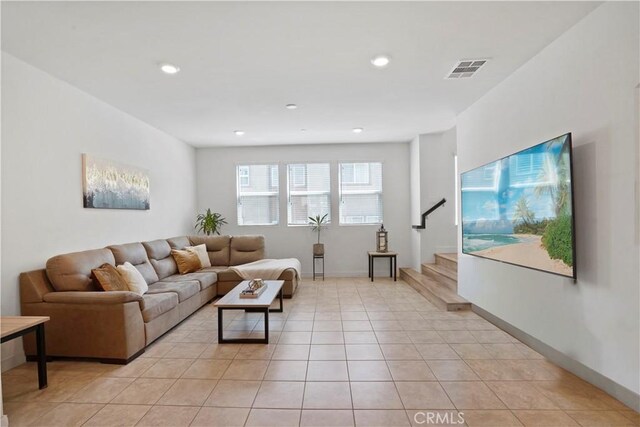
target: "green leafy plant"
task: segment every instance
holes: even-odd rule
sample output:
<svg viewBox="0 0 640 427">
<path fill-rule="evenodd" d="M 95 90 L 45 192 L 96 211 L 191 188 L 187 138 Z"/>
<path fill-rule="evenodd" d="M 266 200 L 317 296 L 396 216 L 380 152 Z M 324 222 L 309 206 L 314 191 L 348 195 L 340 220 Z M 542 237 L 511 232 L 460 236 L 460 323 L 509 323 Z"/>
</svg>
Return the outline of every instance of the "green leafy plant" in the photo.
<svg viewBox="0 0 640 427">
<path fill-rule="evenodd" d="M 197 221 L 195 227 L 197 231 L 205 233 L 207 235 L 215 234 L 220 235 L 221 226 L 227 224 L 226 219 L 219 213 L 212 213 L 210 209 L 207 209 L 206 213 L 197 215 Z"/>
<path fill-rule="evenodd" d="M 324 216 L 317 215 L 313 217 L 308 217 L 309 220 L 308 225 L 312 227 L 312 231 L 317 232 L 318 244 L 320 244 L 321 231 L 329 222 L 328 218 L 328 214 L 322 215 Z"/>
<path fill-rule="evenodd" d="M 550 221 L 545 230 L 542 239 L 542 243 L 549 255 L 553 259 L 559 259 L 569 266 L 573 266 L 572 237 L 572 221 L 570 215 L 563 215 L 551 221 Z"/>
</svg>

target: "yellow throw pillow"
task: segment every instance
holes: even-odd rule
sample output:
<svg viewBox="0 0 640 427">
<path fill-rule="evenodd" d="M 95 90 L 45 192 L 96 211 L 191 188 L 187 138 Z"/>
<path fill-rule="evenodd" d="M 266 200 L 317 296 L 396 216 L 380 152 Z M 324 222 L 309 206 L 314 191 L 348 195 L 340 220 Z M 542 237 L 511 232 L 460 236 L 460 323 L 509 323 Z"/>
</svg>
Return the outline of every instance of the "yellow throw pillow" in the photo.
<svg viewBox="0 0 640 427">
<path fill-rule="evenodd" d="M 127 284 L 114 265 L 106 263 L 98 268 L 92 270 L 93 275 L 99 288 L 100 288 L 104 291 L 129 291 Z"/>
<path fill-rule="evenodd" d="M 180 250 L 172 249 L 171 253 L 177 265 L 180 274 L 185 274 L 197 271 L 202 267 L 200 260 L 198 256 L 195 252 L 187 250 Z"/>
<path fill-rule="evenodd" d="M 205 244 L 194 246 L 189 246 L 185 247 L 185 251 L 186 250 L 196 253 L 201 263 L 201 268 L 211 267 L 211 262 Z"/>
</svg>

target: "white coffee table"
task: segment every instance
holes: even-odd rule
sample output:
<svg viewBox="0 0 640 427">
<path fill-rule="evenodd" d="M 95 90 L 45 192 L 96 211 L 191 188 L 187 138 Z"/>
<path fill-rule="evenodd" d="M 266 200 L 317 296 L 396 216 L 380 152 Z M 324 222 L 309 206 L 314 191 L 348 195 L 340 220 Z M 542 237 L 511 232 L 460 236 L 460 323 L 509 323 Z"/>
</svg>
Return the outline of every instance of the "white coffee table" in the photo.
<svg viewBox="0 0 640 427">
<path fill-rule="evenodd" d="M 240 292 L 248 287 L 249 281 L 245 280 L 235 287 L 219 300 L 214 303 L 214 306 L 218 308 L 218 343 L 259 343 L 268 344 L 269 340 L 269 312 L 283 312 L 283 300 L 282 289 L 284 284 L 284 280 L 268 280 L 264 281 L 267 288 L 258 298 L 240 298 Z M 223 336 L 223 310 L 244 310 L 250 312 L 259 312 L 264 313 L 264 319 L 265 331 L 264 338 L 239 338 L 225 339 Z M 269 308 L 277 296 L 279 299 L 279 308 L 275 309 Z"/>
</svg>

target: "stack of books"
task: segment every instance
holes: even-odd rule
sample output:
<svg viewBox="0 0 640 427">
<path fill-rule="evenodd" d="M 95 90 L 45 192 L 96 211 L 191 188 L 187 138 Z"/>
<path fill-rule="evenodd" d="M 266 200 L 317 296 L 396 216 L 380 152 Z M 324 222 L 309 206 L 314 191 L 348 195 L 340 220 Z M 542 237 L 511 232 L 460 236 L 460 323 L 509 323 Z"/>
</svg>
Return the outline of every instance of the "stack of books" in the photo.
<svg viewBox="0 0 640 427">
<path fill-rule="evenodd" d="M 252 289 L 248 287 L 241 291 L 240 295 L 240 298 L 257 298 L 266 290 L 267 286 L 265 283 L 264 285 L 256 289 Z"/>
</svg>

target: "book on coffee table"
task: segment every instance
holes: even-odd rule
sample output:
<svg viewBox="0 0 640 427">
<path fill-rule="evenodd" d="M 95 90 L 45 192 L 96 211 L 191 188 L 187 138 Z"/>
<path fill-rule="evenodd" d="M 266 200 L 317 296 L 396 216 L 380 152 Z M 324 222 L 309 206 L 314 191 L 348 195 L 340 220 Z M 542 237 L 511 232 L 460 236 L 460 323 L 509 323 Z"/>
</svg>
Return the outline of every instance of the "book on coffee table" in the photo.
<svg viewBox="0 0 640 427">
<path fill-rule="evenodd" d="M 257 289 L 253 290 L 248 287 L 241 291 L 239 295 L 240 298 L 257 298 L 266 290 L 267 286 L 266 282 L 263 286 Z"/>
</svg>

